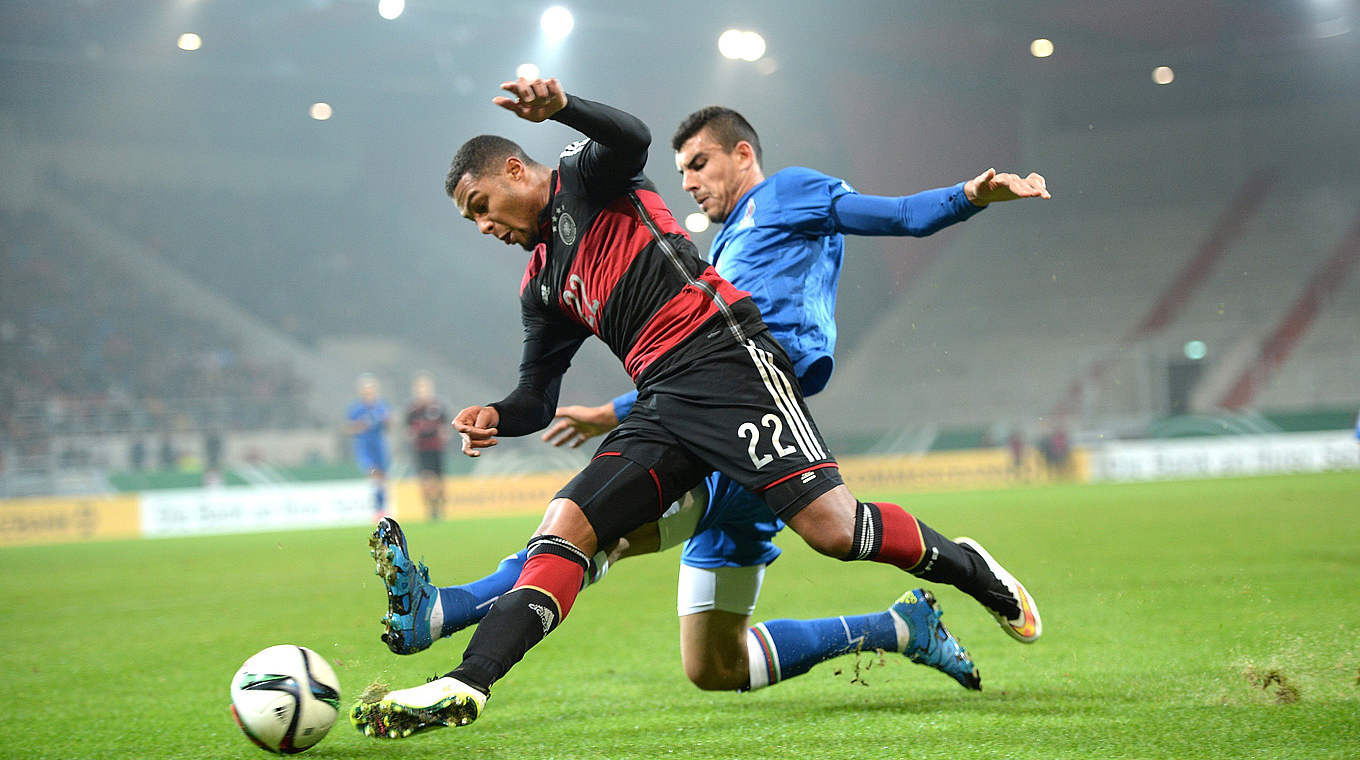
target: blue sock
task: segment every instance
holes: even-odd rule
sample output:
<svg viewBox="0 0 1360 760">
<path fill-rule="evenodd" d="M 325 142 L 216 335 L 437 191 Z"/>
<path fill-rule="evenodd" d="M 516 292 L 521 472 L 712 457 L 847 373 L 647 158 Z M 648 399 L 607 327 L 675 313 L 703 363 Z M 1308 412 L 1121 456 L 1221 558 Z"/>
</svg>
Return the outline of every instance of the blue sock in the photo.
<svg viewBox="0 0 1360 760">
<path fill-rule="evenodd" d="M 513 587 L 527 558 L 527 548 L 502 560 L 495 571 L 486 577 L 463 585 L 438 588 L 443 615 L 440 637 L 448 636 L 481 620 L 490 609 L 494 601 Z"/>
<path fill-rule="evenodd" d="M 754 690 L 805 673 L 818 663 L 858 650 L 871 652 L 877 649 L 900 651 L 898 623 L 888 611 L 862 615 L 806 620 L 781 619 L 763 622 L 748 629 L 747 638 L 750 667 L 750 689 Z M 905 641 L 906 630 L 904 625 L 902 635 Z"/>
</svg>

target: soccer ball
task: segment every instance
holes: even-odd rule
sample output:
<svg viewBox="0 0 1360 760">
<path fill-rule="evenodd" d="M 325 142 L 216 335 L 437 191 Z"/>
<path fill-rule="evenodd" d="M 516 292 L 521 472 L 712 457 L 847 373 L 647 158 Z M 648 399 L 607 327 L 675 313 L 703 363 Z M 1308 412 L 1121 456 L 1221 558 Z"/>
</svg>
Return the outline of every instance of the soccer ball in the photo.
<svg viewBox="0 0 1360 760">
<path fill-rule="evenodd" d="M 280 754 L 293 754 L 301 752 L 320 742 L 337 718 L 340 696 L 339 680 L 330 665 L 313 650 L 294 645 L 270 646 L 247 659 L 232 679 L 230 690 L 232 716 L 249 739 L 261 748 Z"/>
</svg>

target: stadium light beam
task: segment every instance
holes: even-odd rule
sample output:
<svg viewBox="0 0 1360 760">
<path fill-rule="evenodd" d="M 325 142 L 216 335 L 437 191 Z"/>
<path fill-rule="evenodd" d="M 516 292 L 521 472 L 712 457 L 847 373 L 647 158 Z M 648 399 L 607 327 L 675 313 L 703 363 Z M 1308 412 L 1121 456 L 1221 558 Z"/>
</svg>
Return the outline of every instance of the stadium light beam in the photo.
<svg viewBox="0 0 1360 760">
<path fill-rule="evenodd" d="M 766 42 L 761 35 L 753 31 L 734 29 L 728 29 L 721 34 L 718 41 L 719 52 L 726 58 L 734 60 L 738 59 L 752 62 L 760 60 L 766 51 Z"/>
<path fill-rule="evenodd" d="M 394 20 L 400 17 L 404 13 L 405 7 L 405 0 L 379 0 L 378 5 L 378 13 L 383 19 L 390 20 Z"/>
<path fill-rule="evenodd" d="M 523 63 L 516 67 L 515 73 L 517 78 L 523 78 L 528 80 L 537 79 L 540 75 L 540 69 L 535 63 Z"/>
<path fill-rule="evenodd" d="M 309 116 L 313 119 L 319 121 L 324 121 L 330 119 L 334 113 L 331 105 L 325 102 L 315 102 L 309 108 Z"/>
<path fill-rule="evenodd" d="M 735 60 L 741 57 L 742 48 L 742 39 L 743 31 L 735 29 L 728 29 L 721 34 L 718 40 L 719 53 L 726 58 Z"/>
<path fill-rule="evenodd" d="M 693 212 L 686 216 L 684 222 L 686 229 L 691 232 L 697 233 L 706 231 L 710 225 L 710 221 L 706 214 L 699 212 Z"/>
<path fill-rule="evenodd" d="M 763 37 L 759 34 L 753 31 L 748 31 L 743 33 L 742 40 L 742 51 L 741 58 L 749 62 L 754 62 L 760 60 L 764 55 L 766 51 L 766 43 Z"/>
<path fill-rule="evenodd" d="M 566 38 L 574 28 L 574 18 L 570 11 L 564 6 L 552 6 L 544 11 L 540 19 L 540 27 L 546 38 L 552 42 L 558 42 Z"/>
<path fill-rule="evenodd" d="M 192 52 L 200 49 L 202 44 L 201 36 L 195 33 L 189 32 L 180 35 L 177 40 L 177 47 L 182 50 Z"/>
<path fill-rule="evenodd" d="M 1054 46 L 1051 40 L 1044 38 L 1039 38 L 1032 41 L 1030 45 L 1030 49 L 1031 55 L 1037 58 L 1045 58 L 1051 56 L 1054 51 Z"/>
<path fill-rule="evenodd" d="M 1153 69 L 1151 76 L 1154 82 L 1159 85 L 1168 85 L 1174 81 L 1175 75 L 1171 67 L 1165 66 L 1159 66 Z"/>
</svg>

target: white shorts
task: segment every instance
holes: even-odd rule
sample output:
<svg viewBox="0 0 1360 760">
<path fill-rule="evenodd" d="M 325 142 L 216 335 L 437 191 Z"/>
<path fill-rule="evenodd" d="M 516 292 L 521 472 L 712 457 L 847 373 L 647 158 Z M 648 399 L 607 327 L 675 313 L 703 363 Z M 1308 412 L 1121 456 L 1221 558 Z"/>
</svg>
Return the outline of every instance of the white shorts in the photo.
<svg viewBox="0 0 1360 760">
<path fill-rule="evenodd" d="M 698 568 L 681 564 L 678 581 L 677 610 L 680 617 L 712 610 L 718 610 L 749 616 L 754 612 L 766 569 L 765 565 L 738 567 Z"/>
</svg>

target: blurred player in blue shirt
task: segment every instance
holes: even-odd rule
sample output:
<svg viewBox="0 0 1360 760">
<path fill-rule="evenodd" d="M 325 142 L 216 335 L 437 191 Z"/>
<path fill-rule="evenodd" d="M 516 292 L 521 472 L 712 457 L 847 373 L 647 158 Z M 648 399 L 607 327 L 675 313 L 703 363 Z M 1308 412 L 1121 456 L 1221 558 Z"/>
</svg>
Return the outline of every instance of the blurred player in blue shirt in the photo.
<svg viewBox="0 0 1360 760">
<path fill-rule="evenodd" d="M 712 243 L 709 259 L 723 278 L 752 295 L 771 331 L 792 359 L 804 396 L 823 390 L 834 369 L 836 293 L 846 234 L 921 237 L 974 216 L 991 202 L 1049 196 L 1041 175 L 1000 174 L 992 170 L 955 185 L 901 197 L 863 196 L 844 180 L 798 166 L 764 177 L 759 140 L 752 126 L 735 110 L 711 106 L 694 113 L 681 124 L 672 141 L 683 186 L 712 221 L 724 224 Z M 661 520 L 630 535 L 614 558 L 666 549 L 684 541 L 678 596 L 684 666 L 689 679 L 704 689 L 755 689 L 804 673 L 817 663 L 859 648 L 899 651 L 898 632 L 889 612 L 811 620 L 767 621 L 747 630 L 766 568 L 781 552 L 770 539 L 783 527 L 762 500 L 716 472 Z M 524 551 L 507 558 L 493 575 L 466 585 L 439 589 L 435 624 L 427 634 L 423 621 L 402 621 L 420 630 L 407 629 L 394 651 L 414 651 L 477 620 L 492 598 L 510 588 L 524 560 Z M 558 409 L 559 420 L 542 436 L 545 441 L 573 447 L 614 427 L 632 408 L 635 390 L 599 407 L 567 406 Z M 1037 611 L 1017 609 L 1008 619 L 997 619 L 1010 636 L 1029 643 L 1041 632 Z"/>
<path fill-rule="evenodd" d="M 373 503 L 375 514 L 380 518 L 387 514 L 386 505 L 385 477 L 390 465 L 390 453 L 385 435 L 388 425 L 390 413 L 387 405 L 380 397 L 380 384 L 374 375 L 366 373 L 357 378 L 357 389 L 360 398 L 350 405 L 346 415 L 345 432 L 352 436 L 354 456 L 360 471 L 368 476 L 373 488 Z"/>
</svg>

